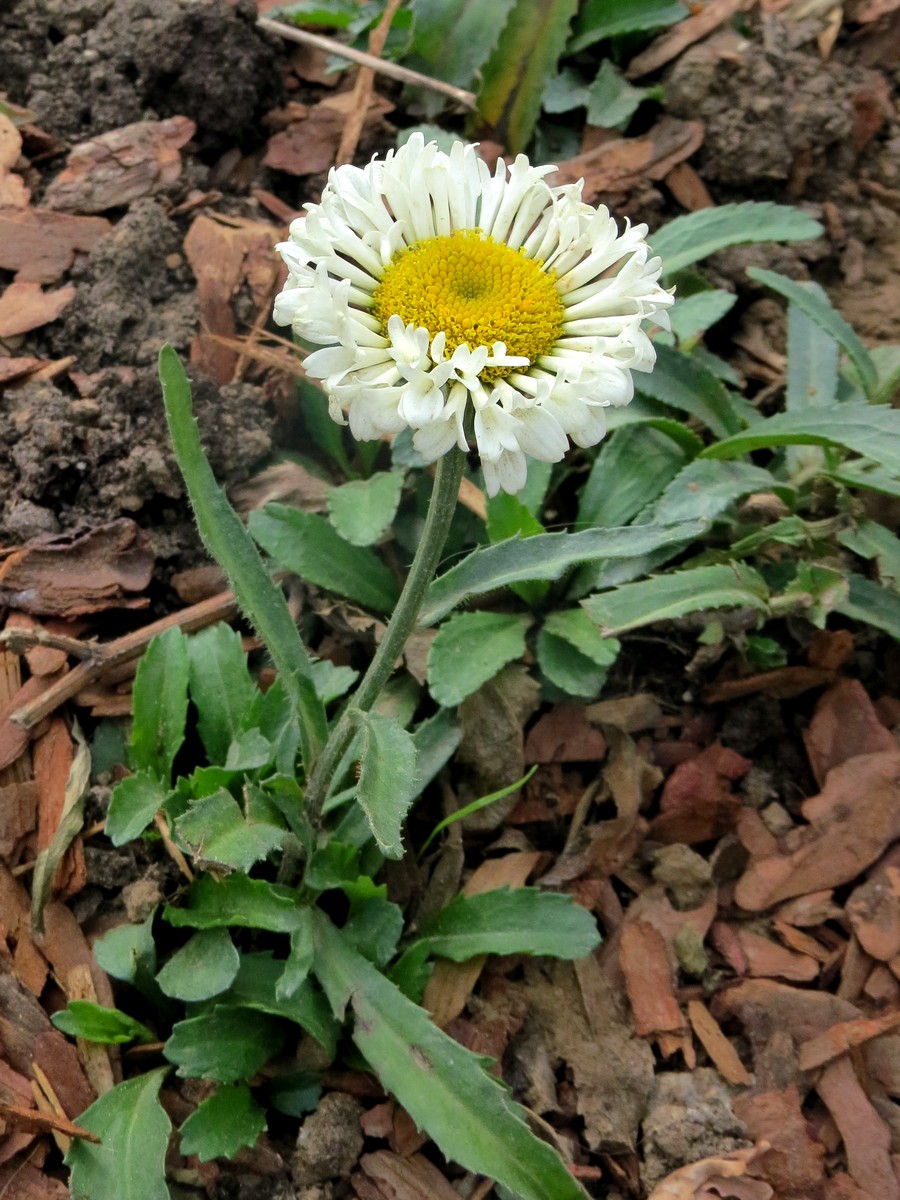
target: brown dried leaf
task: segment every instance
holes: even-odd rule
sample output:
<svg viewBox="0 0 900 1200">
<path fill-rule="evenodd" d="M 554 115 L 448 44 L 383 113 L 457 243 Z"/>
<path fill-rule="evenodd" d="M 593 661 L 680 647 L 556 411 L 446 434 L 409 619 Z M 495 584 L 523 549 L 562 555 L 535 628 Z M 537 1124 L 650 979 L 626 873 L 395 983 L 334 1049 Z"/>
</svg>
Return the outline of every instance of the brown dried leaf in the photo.
<svg viewBox="0 0 900 1200">
<path fill-rule="evenodd" d="M 263 165 L 297 176 L 316 174 L 326 171 L 334 164 L 343 129 L 354 104 L 354 93 L 350 91 L 327 97 L 303 113 L 285 129 L 269 139 Z M 365 126 L 372 128 L 381 123 L 384 116 L 396 106 L 380 95 L 373 94 L 366 109 Z"/>
<path fill-rule="evenodd" d="M 807 841 L 793 854 L 753 861 L 736 885 L 735 900 L 747 911 L 758 911 L 791 897 L 849 882 L 881 855 L 888 845 L 900 836 L 900 751 L 895 750 L 854 757 L 831 771 L 821 792 L 804 803 L 804 814 L 812 822 Z"/>
<path fill-rule="evenodd" d="M 368 1177 L 374 1181 L 388 1200 L 459 1200 L 458 1194 L 441 1172 L 424 1156 L 416 1154 L 409 1158 L 403 1158 L 387 1150 L 380 1150 L 361 1156 L 359 1165 Z"/>
<path fill-rule="evenodd" d="M 139 198 L 154 194 L 174 183 L 180 177 L 182 166 L 180 150 L 192 137 L 196 129 L 194 122 L 183 116 L 174 116 L 162 121 L 143 121 L 110 131 L 73 148 L 67 159 L 67 166 L 47 189 L 47 205 L 52 209 L 83 213 L 99 213 L 111 208 L 124 206 Z"/>
<path fill-rule="evenodd" d="M 61 277 L 72 265 L 77 252 L 88 253 L 111 228 L 109 221 L 104 218 L 53 212 L 47 208 L 30 208 L 0 211 L 0 268 L 17 272 L 17 281 L 24 282 L 52 283 Z"/>
<path fill-rule="evenodd" d="M 727 1155 L 707 1158 L 679 1169 L 672 1173 L 653 1190 L 648 1200 L 695 1200 L 699 1189 L 704 1185 L 716 1179 L 732 1179 L 746 1175 L 748 1165 L 758 1153 L 754 1147 L 737 1151 Z"/>
<path fill-rule="evenodd" d="M 601 761 L 606 755 L 606 743 L 602 733 L 588 722 L 584 707 L 575 705 L 558 705 L 542 716 L 529 731 L 525 745 L 526 762 L 543 764 L 552 763 Z"/>
<path fill-rule="evenodd" d="M 667 115 L 644 136 L 632 138 L 616 138 L 562 163 L 549 180 L 555 186 L 584 180 L 584 200 L 592 203 L 601 193 L 628 192 L 645 180 L 658 180 L 664 178 L 674 166 L 686 159 L 696 151 L 703 141 L 704 127 L 699 121 L 684 121 Z"/>
<path fill-rule="evenodd" d="M 637 79 L 656 70 L 678 56 L 688 47 L 705 37 L 731 17 L 742 7 L 744 0 L 709 0 L 698 13 L 672 26 L 652 42 L 649 47 L 631 60 L 625 74 L 629 80 Z"/>
<path fill-rule="evenodd" d="M 215 335 L 232 339 L 236 328 L 231 304 L 243 281 L 248 279 L 256 306 L 265 304 L 281 269 L 271 250 L 278 231 L 272 225 L 243 219 L 201 214 L 193 222 L 184 243 L 185 253 L 197 279 L 202 331 L 192 342 L 191 362 L 199 366 L 220 385 L 231 381 L 238 358 L 237 350 L 215 341 Z"/>
<path fill-rule="evenodd" d="M 230 497 L 237 511 L 242 517 L 273 502 L 282 503 L 304 511 L 320 513 L 326 511 L 328 494 L 331 488 L 327 481 L 306 469 L 302 464 L 286 460 L 259 471 L 250 478 L 231 490 Z"/>
<path fill-rule="evenodd" d="M 860 682 L 854 679 L 839 679 L 818 701 L 812 721 L 802 735 L 815 780 L 821 787 L 832 768 L 855 756 L 897 749 L 894 738 L 880 720 L 870 698 Z"/>
<path fill-rule="evenodd" d="M 27 1162 L 12 1162 L 0 1168 L 0 1194 L 6 1200 L 69 1200 L 69 1191 L 62 1182 Z"/>
<path fill-rule="evenodd" d="M 655 728 L 663 719 L 662 709 L 656 697 L 649 693 L 639 693 L 635 695 L 597 702 L 585 708 L 585 715 L 592 723 L 600 725 L 610 725 L 629 733 Z"/>
<path fill-rule="evenodd" d="M 5 290 L 0 298 L 0 339 L 28 332 L 56 320 L 75 297 L 75 287 L 70 285 L 51 292 L 43 292 L 38 282 L 14 280 Z"/>
<path fill-rule="evenodd" d="M 133 520 L 121 518 L 95 529 L 76 531 L 48 538 L 38 538 L 15 550 L 0 553 L 0 602 L 33 614 L 71 617 L 113 608 L 145 607 L 147 599 L 127 594 L 143 591 L 151 581 L 154 559 L 146 537 Z"/>
</svg>

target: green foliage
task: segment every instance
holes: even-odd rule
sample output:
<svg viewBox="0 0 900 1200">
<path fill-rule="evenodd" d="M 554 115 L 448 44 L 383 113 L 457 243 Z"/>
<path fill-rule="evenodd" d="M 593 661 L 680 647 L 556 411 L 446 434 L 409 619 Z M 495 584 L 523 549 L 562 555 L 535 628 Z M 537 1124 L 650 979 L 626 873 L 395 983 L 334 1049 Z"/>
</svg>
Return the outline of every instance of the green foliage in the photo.
<svg viewBox="0 0 900 1200">
<path fill-rule="evenodd" d="M 389 526 L 397 511 L 401 496 L 405 475 L 403 471 L 378 472 L 365 480 L 356 480 L 330 490 L 328 497 L 329 519 L 336 530 L 345 540 L 355 546 L 368 546 L 376 542 Z"/>
<path fill-rule="evenodd" d="M 361 955 L 348 946 L 322 912 L 315 912 L 315 968 L 338 1021 L 353 1013 L 353 1041 L 387 1088 L 395 1095 L 418 1127 L 430 1135 L 444 1154 L 473 1172 L 494 1178 L 523 1200 L 585 1200 L 586 1194 L 551 1148 L 528 1130 L 524 1111 L 513 1102 L 502 1085 L 484 1070 L 484 1061 L 434 1026 L 427 1013 L 409 1000 Z"/>
<path fill-rule="evenodd" d="M 231 1157 L 244 1147 L 252 1147 L 266 1127 L 265 1112 L 253 1098 L 248 1088 L 241 1084 L 219 1086 L 211 1096 L 202 1102 L 180 1127 L 181 1152 L 186 1155 L 195 1155 L 202 1163 L 218 1157 Z"/>
<path fill-rule="evenodd" d="M 204 1001 L 221 994 L 231 986 L 239 970 L 240 958 L 226 929 L 218 927 L 210 929 L 198 931 L 169 960 L 155 978 L 164 995 L 187 1002 Z"/>
<path fill-rule="evenodd" d="M 704 209 L 673 219 L 653 234 L 651 241 L 653 252 L 662 258 L 666 275 L 671 276 L 717 251 L 734 245 L 771 241 L 785 242 L 817 239 L 823 232 L 821 224 L 797 208 L 766 202 L 748 201 L 741 203 L 720 205 Z"/>
<path fill-rule="evenodd" d="M 73 1000 L 68 1002 L 67 1008 L 54 1014 L 51 1019 L 56 1027 L 68 1035 L 99 1044 L 122 1044 L 136 1040 L 150 1042 L 155 1040 L 154 1034 L 145 1026 L 117 1009 L 104 1007 L 93 1002 Z"/>
<path fill-rule="evenodd" d="M 391 858 L 401 858 L 403 853 L 401 834 L 404 819 L 418 792 L 416 769 L 416 749 L 412 736 L 391 717 L 375 712 L 359 713 L 357 723 L 362 735 L 360 754 L 360 772 L 357 790 L 357 800 L 365 815 L 373 835 L 382 853 Z"/>
<path fill-rule="evenodd" d="M 78 1118 L 78 1124 L 101 1139 L 98 1145 L 79 1139 L 74 1139 L 65 1160 L 71 1171 L 70 1188 L 73 1200 L 169 1200 L 170 1195 L 165 1178 L 165 1160 L 171 1124 L 158 1099 L 158 1093 L 168 1068 L 160 1068 L 119 1084 L 103 1095 Z"/>
<path fill-rule="evenodd" d="M 277 562 L 312 583 L 381 612 L 390 611 L 399 597 L 396 582 L 384 563 L 370 550 L 345 540 L 328 521 L 321 517 L 279 504 L 269 504 L 263 510 L 251 513 L 250 528 L 255 539 Z"/>
<path fill-rule="evenodd" d="M 135 681 L 130 761 L 137 771 L 145 771 L 165 780 L 170 778 L 174 758 L 183 743 L 187 719 L 189 666 L 185 639 L 176 626 L 153 640 L 138 665 Z"/>
<path fill-rule="evenodd" d="M 429 690 L 437 702 L 446 707 L 456 706 L 510 662 L 521 657 L 525 651 L 525 636 L 529 620 L 516 614 L 481 612 L 465 612 L 453 616 L 441 626 L 431 646 L 428 657 Z"/>
<path fill-rule="evenodd" d="M 235 799 L 226 789 L 222 788 L 213 794 L 194 801 L 185 813 L 175 823 L 176 832 L 192 851 L 198 861 L 232 869 L 246 871 L 255 863 L 266 856 L 283 842 L 286 832 L 283 824 L 276 825 L 246 817 Z"/>
<path fill-rule="evenodd" d="M 587 910 L 575 904 L 569 896 L 542 892 L 535 888 L 504 888 L 468 897 L 459 895 L 421 932 L 421 940 L 427 944 L 432 954 L 458 961 L 489 953 L 509 954 L 550 955 L 565 959 L 583 958 L 600 943 L 595 920 Z"/>
<path fill-rule="evenodd" d="M 671 0 L 587 0 L 581 6 L 573 28 L 573 35 L 568 47 L 569 52 L 577 52 L 601 40 L 625 34 L 651 30 L 675 24 L 689 15 L 689 10 L 684 4 Z"/>
</svg>

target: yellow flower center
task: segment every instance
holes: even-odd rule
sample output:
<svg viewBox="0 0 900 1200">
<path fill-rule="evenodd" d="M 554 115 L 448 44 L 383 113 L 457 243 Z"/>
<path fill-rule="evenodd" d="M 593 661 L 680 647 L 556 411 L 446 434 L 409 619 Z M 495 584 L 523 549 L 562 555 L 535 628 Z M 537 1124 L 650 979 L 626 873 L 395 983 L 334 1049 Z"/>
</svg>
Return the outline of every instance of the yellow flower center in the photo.
<svg viewBox="0 0 900 1200">
<path fill-rule="evenodd" d="M 374 296 L 373 312 L 386 331 L 390 316 L 399 315 L 404 323 L 426 328 L 431 336 L 445 332 L 447 357 L 461 345 L 493 347 L 494 342 L 504 342 L 509 355 L 522 356 L 532 362 L 549 351 L 561 332 L 565 310 L 555 285 L 555 273 L 542 270 L 542 263 L 473 229 L 422 240 L 405 251 L 387 268 Z M 481 378 L 497 378 L 519 368 L 487 368 Z"/>
</svg>

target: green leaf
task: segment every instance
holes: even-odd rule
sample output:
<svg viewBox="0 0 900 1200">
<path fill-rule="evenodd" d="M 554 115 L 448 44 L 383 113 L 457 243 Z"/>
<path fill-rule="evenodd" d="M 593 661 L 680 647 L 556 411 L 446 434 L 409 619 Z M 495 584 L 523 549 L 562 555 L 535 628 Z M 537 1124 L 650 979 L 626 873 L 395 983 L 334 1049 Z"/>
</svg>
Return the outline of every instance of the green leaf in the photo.
<svg viewBox="0 0 900 1200">
<path fill-rule="evenodd" d="M 890 408 L 862 403 L 846 403 L 828 409 L 820 408 L 781 413 L 766 419 L 735 435 L 711 445 L 701 453 L 704 458 L 732 458 L 760 449 L 792 444 L 837 445 L 855 452 L 888 468 L 896 477 L 900 477 L 900 413 Z"/>
<path fill-rule="evenodd" d="M 112 929 L 94 941 L 92 948 L 98 964 L 105 972 L 115 978 L 131 984 L 141 991 L 151 990 L 158 995 L 154 980 L 157 967 L 156 947 L 152 929 L 156 912 L 155 908 L 146 921 L 136 924 L 122 925 Z"/>
<path fill-rule="evenodd" d="M 379 848 L 386 857 L 399 859 L 403 855 L 402 826 L 408 810 L 419 793 L 416 769 L 416 749 L 412 736 L 391 717 L 375 712 L 354 713 L 357 726 L 362 732 L 360 755 L 361 768 L 357 788 L 357 800 L 365 815 Z"/>
<path fill-rule="evenodd" d="M 453 616 L 441 626 L 428 652 L 428 680 L 430 693 L 437 703 L 445 707 L 454 707 L 494 676 L 508 663 L 522 657 L 525 651 L 525 635 L 531 619 L 517 614 L 481 612 L 465 612 Z"/>
<path fill-rule="evenodd" d="M 788 306 L 788 353 L 785 407 L 790 411 L 813 407 L 827 407 L 835 402 L 838 378 L 838 343 L 800 308 L 793 303 Z M 810 290 L 817 285 L 800 284 Z"/>
<path fill-rule="evenodd" d="M 324 997 L 308 978 L 287 997 L 279 991 L 285 964 L 275 959 L 267 952 L 243 954 L 238 975 L 224 1000 L 250 1010 L 291 1021 L 310 1033 L 326 1051 L 331 1058 L 335 1055 L 337 1029 Z"/>
<path fill-rule="evenodd" d="M 640 392 L 690 415 L 701 421 L 720 439 L 738 432 L 746 423 L 738 412 L 729 393 L 721 381 L 697 359 L 670 347 L 658 345 L 656 366 L 650 374 L 641 374 L 634 384 Z"/>
<path fill-rule="evenodd" d="M 610 667 L 618 656 L 620 645 L 616 639 L 605 637 L 581 608 L 554 612 L 548 616 L 538 636 L 536 650 L 539 666 L 550 681 L 569 695 L 594 699 L 603 687 Z"/>
<path fill-rule="evenodd" d="M 798 209 L 769 202 L 746 201 L 742 203 L 726 204 L 704 209 L 675 218 L 660 229 L 650 238 L 653 253 L 662 257 L 664 273 L 669 276 L 723 248 L 754 242 L 811 240 L 821 236 L 823 229 L 820 223 Z"/>
<path fill-rule="evenodd" d="M 872 397 L 873 403 L 889 403 L 895 398 L 900 387 L 900 345 L 894 344 L 875 346 L 870 351 L 870 356 L 875 365 L 878 377 L 877 387 Z"/>
<path fill-rule="evenodd" d="M 792 610 L 803 616 L 818 628 L 824 629 L 829 614 L 848 598 L 848 584 L 845 573 L 832 567 L 800 561 L 794 578 L 779 596 L 772 600 L 772 609 L 779 614 Z"/>
<path fill-rule="evenodd" d="M 894 474 L 885 470 L 875 463 L 864 459 L 856 459 L 851 461 L 843 462 L 832 468 L 828 472 L 832 478 L 846 486 L 871 490 L 891 497 L 900 498 L 900 479 Z"/>
<path fill-rule="evenodd" d="M 217 1158 L 232 1158 L 241 1148 L 254 1146 L 266 1126 L 265 1112 L 254 1100 L 248 1088 L 243 1084 L 218 1086 L 214 1094 L 202 1102 L 180 1127 L 181 1153 L 197 1157 L 202 1163 Z"/>
<path fill-rule="evenodd" d="M 241 608 L 259 632 L 268 649 L 299 714 L 303 761 L 309 767 L 318 755 L 328 734 L 325 712 L 312 683 L 310 662 L 282 591 L 273 583 L 251 538 L 216 482 L 201 446 L 197 424 L 193 417 L 190 386 L 177 353 L 167 344 L 160 350 L 159 369 L 167 418 L 175 454 L 187 488 L 200 535 L 207 549 L 224 569 Z"/>
<path fill-rule="evenodd" d="M 863 519 L 853 528 L 842 531 L 837 538 L 840 544 L 863 558 L 877 560 L 879 577 L 884 582 L 896 590 L 900 581 L 900 538 L 882 525 L 872 520 Z"/>
<path fill-rule="evenodd" d="M 224 788 L 215 793 L 193 802 L 185 814 L 174 823 L 178 834 L 190 848 L 198 862 L 215 864 L 246 872 L 256 862 L 264 858 L 282 843 L 286 832 L 283 827 L 247 820 L 233 796 Z"/>
<path fill-rule="evenodd" d="M 167 798 L 168 792 L 156 775 L 148 771 L 143 771 L 119 781 L 112 793 L 108 809 L 105 832 L 115 847 L 137 838 L 150 823 Z"/>
<path fill-rule="evenodd" d="M 354 1015 L 353 1039 L 387 1090 L 394 1094 L 418 1128 L 432 1137 L 443 1154 L 474 1173 L 490 1176 L 509 1188 L 519 1200 L 585 1200 L 586 1195 L 553 1149 L 529 1131 L 523 1110 L 511 1100 L 504 1086 L 485 1072 L 484 1061 L 437 1028 L 425 1011 L 410 1001 L 367 960 L 347 945 L 326 916 L 317 910 L 315 971 L 321 981 L 336 1017 L 342 1020 L 349 1005 Z"/>
<path fill-rule="evenodd" d="M 71 1169 L 70 1189 L 73 1200 L 169 1200 L 170 1194 L 166 1181 L 165 1162 L 171 1124 L 158 1099 L 158 1093 L 168 1068 L 161 1068 L 137 1076 L 112 1088 L 87 1109 L 78 1119 L 78 1124 L 101 1139 L 99 1145 L 75 1138 L 65 1158 L 66 1165 Z"/>
<path fill-rule="evenodd" d="M 328 490 L 328 510 L 331 523 L 340 535 L 347 541 L 356 546 L 369 546 L 378 540 L 393 520 L 400 502 L 405 475 L 405 471 L 378 472 L 366 480 L 357 480 Z"/>
<path fill-rule="evenodd" d="M 324 704 L 328 704 L 347 692 L 359 676 L 359 672 L 349 667 L 336 665 L 326 658 L 313 662 L 313 675 L 317 693 Z"/>
<path fill-rule="evenodd" d="M 687 465 L 667 487 L 651 510 L 650 519 L 660 523 L 697 518 L 716 519 L 735 501 L 749 493 L 778 490 L 780 486 L 770 472 L 745 461 L 722 461 L 699 459 Z"/>
<path fill-rule="evenodd" d="M 130 756 L 134 769 L 152 772 L 166 780 L 170 778 L 173 761 L 184 740 L 188 703 L 188 685 L 189 667 L 186 640 L 179 627 L 173 627 L 151 641 L 137 667 L 133 697 L 133 721 Z"/>
<path fill-rule="evenodd" d="M 518 0 L 514 14 L 504 27 L 495 50 L 483 66 L 481 89 L 478 96 L 479 116 L 495 129 L 497 137 L 515 154 L 522 152 L 530 139 L 540 110 L 542 96 L 548 81 L 555 73 L 568 36 L 570 23 L 578 7 L 578 0 Z"/>
<path fill-rule="evenodd" d="M 264 1013 L 237 1006 L 219 1004 L 198 1016 L 176 1023 L 163 1051 L 167 1059 L 178 1066 L 178 1076 L 211 1079 L 224 1083 L 248 1080 L 281 1049 L 284 1041 L 284 1028 L 281 1022 Z"/>
<path fill-rule="evenodd" d="M 117 1045 L 133 1041 L 152 1042 L 156 1040 L 155 1035 L 147 1027 L 115 1008 L 108 1008 L 89 1001 L 71 1000 L 65 1009 L 53 1014 L 51 1019 L 55 1027 L 70 1036 L 99 1044 Z"/>
<path fill-rule="evenodd" d="M 165 995 L 187 1002 L 197 1002 L 207 1000 L 224 992 L 230 987 L 238 972 L 240 957 L 225 928 L 214 928 L 196 932 L 182 948 L 177 951 L 156 976 L 158 984 Z"/>
<path fill-rule="evenodd" d="M 680 343 L 693 341 L 725 316 L 732 308 L 737 300 L 737 294 L 719 289 L 699 291 L 685 298 L 679 298 L 671 310 L 670 315 L 672 330 Z"/>
<path fill-rule="evenodd" d="M 427 73 L 462 87 L 468 87 L 495 47 L 510 11 L 517 0 L 494 0 L 488 9 L 480 0 L 415 0 L 413 40 L 405 63 L 412 67 L 425 67 Z"/>
<path fill-rule="evenodd" d="M 422 855 L 435 837 L 446 828 L 455 823 L 466 819 L 471 815 L 520 790 L 533 776 L 539 767 L 536 763 L 519 779 L 489 794 L 482 796 L 459 808 L 436 824 L 422 845 L 418 853 Z"/>
<path fill-rule="evenodd" d="M 72 728 L 75 745 L 75 750 L 64 788 L 62 811 L 49 845 L 38 854 L 32 878 L 31 920 L 34 932 L 43 933 L 43 916 L 45 905 L 49 901 L 54 877 L 58 866 L 75 837 L 82 830 L 83 822 L 84 799 L 91 776 L 91 755 L 80 728 L 75 721 Z"/>
<path fill-rule="evenodd" d="M 847 353 L 858 373 L 867 396 L 872 397 L 876 389 L 878 377 L 875 365 L 865 347 L 853 329 L 832 306 L 825 292 L 820 288 L 811 288 L 777 273 L 760 268 L 751 267 L 747 269 L 750 277 L 770 287 L 794 304 L 840 345 Z"/>
<path fill-rule="evenodd" d="M 547 534 L 520 540 L 510 540 L 495 546 L 477 549 L 431 584 L 420 614 L 420 624 L 433 625 L 468 597 L 485 593 L 518 581 L 537 578 L 556 580 L 570 567 L 578 563 L 610 558 L 630 558 L 656 550 L 667 545 L 690 541 L 707 530 L 706 522 L 695 521 L 669 526 L 633 526 L 611 529 L 591 529 L 572 534 L 565 533 Z"/>
<path fill-rule="evenodd" d="M 232 926 L 240 926 L 276 932 L 290 932 L 297 928 L 303 918 L 297 894 L 293 889 L 261 880 L 250 879 L 245 875 L 236 873 L 217 880 L 210 875 L 204 875 L 192 884 L 183 907 L 167 906 L 164 912 L 165 919 L 173 926 L 203 929 Z"/>
<path fill-rule="evenodd" d="M 731 607 L 748 607 L 761 611 L 766 611 L 768 591 L 762 578 L 750 568 L 737 563 L 700 567 L 623 585 L 611 591 L 594 595 L 581 601 L 582 606 L 608 637 L 658 621 L 676 618 L 695 611 Z"/>
<path fill-rule="evenodd" d="M 421 938 L 436 956 L 462 961 L 483 954 L 513 954 L 546 955 L 564 959 L 580 959 L 590 953 L 600 942 L 596 921 L 586 909 L 574 903 L 571 896 L 541 891 L 536 888 L 502 888 L 471 896 L 459 895 L 432 921 L 421 931 Z"/>
<path fill-rule="evenodd" d="M 435 714 L 419 724 L 412 733 L 417 755 L 417 770 L 420 789 L 424 790 L 425 786 L 432 781 L 458 748 L 461 738 L 461 728 L 455 714 L 450 709 L 440 708 Z"/>
<path fill-rule="evenodd" d="M 223 763 L 231 742 L 242 728 L 246 710 L 254 701 L 258 690 L 249 673 L 240 635 L 222 622 L 198 632 L 188 639 L 190 694 L 198 713 L 198 729 L 210 763 Z"/>
<path fill-rule="evenodd" d="M 359 7 L 354 0 L 294 0 L 281 6 L 273 14 L 270 10 L 269 14 L 273 19 L 290 20 L 299 25 L 321 25 L 333 28 L 346 29 L 354 18 L 359 17 Z"/>
<path fill-rule="evenodd" d="M 685 5 L 671 0 L 588 0 L 582 6 L 574 26 L 572 38 L 567 48 L 568 53 L 575 53 L 600 40 L 625 34 L 658 28 L 674 24 L 688 16 L 689 12 Z"/>
<path fill-rule="evenodd" d="M 378 967 L 383 968 L 394 956 L 404 928 L 403 913 L 399 906 L 381 897 L 370 897 L 356 901 L 353 905 L 350 916 L 341 929 L 342 935 L 346 942 Z"/>
<path fill-rule="evenodd" d="M 391 611 L 398 597 L 397 584 L 391 572 L 370 550 L 349 544 L 324 518 L 278 504 L 267 504 L 264 509 L 251 513 L 249 525 L 254 538 L 277 562 L 309 582 L 381 612 Z"/>
<path fill-rule="evenodd" d="M 276 1001 L 289 1001 L 306 981 L 312 964 L 313 952 L 312 917 L 310 908 L 300 909 L 298 925 L 291 933 L 289 953 L 275 987 Z"/>
<path fill-rule="evenodd" d="M 528 537 L 546 532 L 543 525 L 522 502 L 519 496 L 511 496 L 501 492 L 497 496 L 488 499 L 486 529 L 491 543 L 497 543 L 516 536 Z M 549 586 L 545 581 L 534 581 L 511 585 L 511 589 L 530 605 L 535 606 L 546 596 Z"/>
<path fill-rule="evenodd" d="M 862 576 L 852 573 L 848 576 L 849 590 L 848 598 L 836 605 L 837 611 L 852 619 L 881 630 L 896 639 L 900 640 L 900 594 Z"/>
<path fill-rule="evenodd" d="M 643 423 L 618 428 L 603 445 L 592 467 L 579 501 L 578 526 L 590 525 L 607 528 L 623 525 L 647 507 L 686 463 L 689 457 L 684 448 L 665 433 Z M 702 448 L 702 443 L 697 439 L 693 454 Z"/>
<path fill-rule="evenodd" d="M 628 121 L 647 96 L 647 89 L 634 87 L 618 72 L 609 59 L 604 59 L 593 83 L 587 92 L 587 120 L 590 125 L 608 129 L 623 125 Z"/>
</svg>

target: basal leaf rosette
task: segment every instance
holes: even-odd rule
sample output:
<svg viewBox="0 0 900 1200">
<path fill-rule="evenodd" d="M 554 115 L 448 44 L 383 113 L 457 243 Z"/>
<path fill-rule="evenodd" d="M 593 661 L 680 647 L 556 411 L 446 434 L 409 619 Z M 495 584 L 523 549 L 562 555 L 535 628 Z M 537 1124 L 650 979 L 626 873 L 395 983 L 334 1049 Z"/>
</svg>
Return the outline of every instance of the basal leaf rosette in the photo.
<svg viewBox="0 0 900 1200">
<path fill-rule="evenodd" d="M 415 133 L 403 147 L 361 168 L 345 165 L 331 171 L 319 204 L 309 204 L 279 248 L 290 275 L 275 304 L 275 320 L 319 347 L 305 360 L 306 373 L 325 382 L 332 419 L 347 424 L 358 440 L 376 439 L 410 427 L 416 449 L 428 461 L 436 461 L 456 444 L 465 451 L 474 436 L 489 494 L 518 493 L 526 481 L 526 456 L 554 463 L 564 457 L 569 441 L 586 448 L 604 437 L 606 406 L 627 404 L 633 396 L 632 370 L 651 371 L 656 357 L 645 327 L 652 322 L 667 328 L 672 295 L 659 285 L 661 259 L 650 257 L 645 225 L 618 227 L 605 207 L 594 208 L 582 202 L 582 184 L 551 188 L 544 180 L 555 168 L 533 166 L 520 154 L 510 166 L 500 159 L 493 174 L 471 145 L 456 141 L 448 155 Z"/>
</svg>

